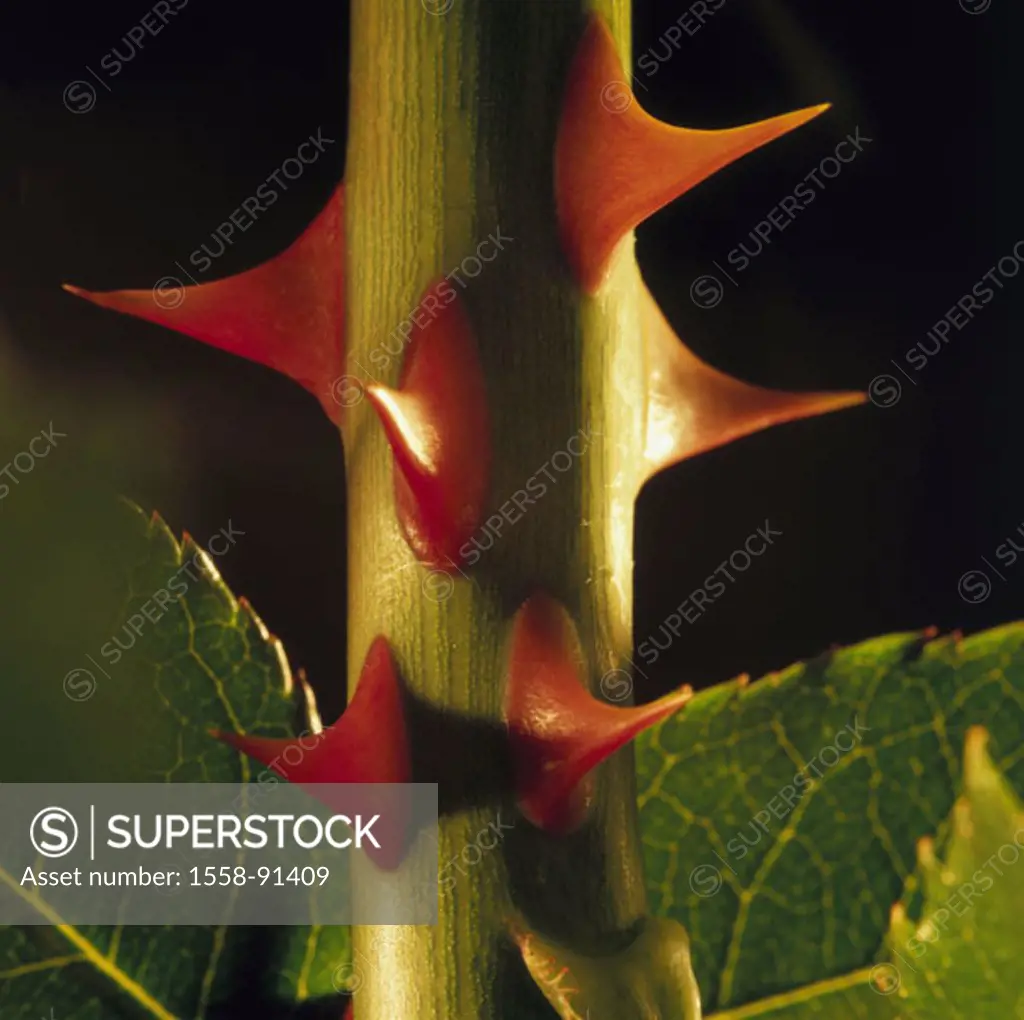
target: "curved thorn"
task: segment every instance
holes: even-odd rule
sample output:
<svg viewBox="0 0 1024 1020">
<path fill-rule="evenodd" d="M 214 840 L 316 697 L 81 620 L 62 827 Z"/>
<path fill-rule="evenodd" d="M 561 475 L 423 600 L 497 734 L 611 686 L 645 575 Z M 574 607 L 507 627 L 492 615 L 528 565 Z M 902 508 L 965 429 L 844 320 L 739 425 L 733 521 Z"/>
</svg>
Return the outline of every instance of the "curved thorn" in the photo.
<svg viewBox="0 0 1024 1020">
<path fill-rule="evenodd" d="M 596 14 L 591 17 L 570 70 L 556 143 L 555 186 L 559 226 L 564 252 L 581 286 L 591 295 L 600 287 L 617 244 L 639 223 L 728 164 L 796 128 L 828 109 L 830 104 L 823 104 L 738 127 L 721 130 L 694 130 L 665 124 L 643 111 L 636 101 L 607 24 Z"/>
<path fill-rule="evenodd" d="M 563 606 L 542 593 L 529 598 L 518 610 L 514 623 L 509 659 L 505 712 L 512 745 L 519 805 L 525 816 L 540 828 L 564 833 L 578 826 L 582 821 L 592 795 L 587 773 L 637 735 L 679 709 L 693 694 L 687 686 L 648 705 L 618 708 L 591 695 L 581 680 L 579 648 L 575 628 Z"/>
<path fill-rule="evenodd" d="M 484 378 L 471 325 L 456 293 L 447 287 L 450 296 L 438 310 L 445 281 L 436 281 L 419 305 L 435 309 L 427 324 L 412 331 L 398 389 L 377 385 L 367 387 L 367 396 L 380 419 L 395 458 L 395 493 L 400 522 L 410 547 L 422 562 L 444 570 L 459 569 L 465 557 L 464 546 L 482 522 L 490 480 L 491 440 Z"/>
<path fill-rule="evenodd" d="M 868 395 L 856 392 L 824 392 L 796 393 L 770 390 L 738 381 L 701 361 L 679 339 L 642 281 L 642 323 L 647 369 L 647 413 L 643 481 L 667 467 L 766 428 L 864 403 Z"/>
<path fill-rule="evenodd" d="M 268 262 L 234 276 L 188 287 L 176 278 L 165 277 L 151 290 L 90 291 L 65 283 L 62 288 L 97 305 L 156 323 L 285 374 L 316 395 L 332 421 L 339 421 L 341 408 L 332 395 L 332 385 L 343 370 L 344 344 L 343 224 L 344 186 L 340 184 L 326 207 L 291 246 Z"/>
</svg>

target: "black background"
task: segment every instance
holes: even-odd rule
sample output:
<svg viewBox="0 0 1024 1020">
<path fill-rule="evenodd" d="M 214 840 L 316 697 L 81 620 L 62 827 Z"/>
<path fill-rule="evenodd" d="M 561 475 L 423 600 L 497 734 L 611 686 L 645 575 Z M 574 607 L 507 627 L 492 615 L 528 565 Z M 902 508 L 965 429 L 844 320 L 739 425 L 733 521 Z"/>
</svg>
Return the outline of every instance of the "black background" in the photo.
<svg viewBox="0 0 1024 1020">
<path fill-rule="evenodd" d="M 235 593 L 246 595 L 322 693 L 328 718 L 341 707 L 345 633 L 344 481 L 340 441 L 313 398 L 280 376 L 177 335 L 85 304 L 58 289 L 65 280 L 98 290 L 150 286 L 186 256 L 318 127 L 338 142 L 217 263 L 218 276 L 249 268 L 284 248 L 316 214 L 344 173 L 348 5 L 318 1 L 261 8 L 235 0 L 193 0 L 98 92 L 95 109 L 77 115 L 64 107 L 63 91 L 113 48 L 150 7 L 140 3 L 8 5 L 0 17 L 0 303 L 7 351 L 34 382 L 41 420 L 56 420 L 69 436 L 94 435 L 115 404 L 125 408 L 106 434 L 108 482 L 202 542 L 231 519 L 246 535 L 219 565 Z M 725 127 L 830 99 L 835 107 L 815 123 L 726 170 L 639 228 L 637 257 L 676 330 L 702 358 L 748 381 L 790 389 L 864 389 L 928 331 L 1024 234 L 1017 170 L 1020 6 L 996 0 L 985 14 L 970 15 L 954 0 L 728 0 L 701 28 L 667 56 L 663 35 L 688 4 L 636 2 L 633 50 L 659 54 L 657 73 L 638 73 L 640 103 L 665 120 L 696 127 Z M 1015 323 L 1024 311 L 1024 273 L 935 355 L 891 407 L 872 406 L 776 429 L 678 467 L 649 484 L 637 507 L 635 632 L 638 644 L 766 519 L 782 536 L 660 659 L 640 688 L 642 699 L 685 681 L 702 687 L 746 671 L 755 675 L 844 642 L 932 624 L 969 631 L 1024 616 L 1024 563 L 1010 569 L 981 604 L 963 601 L 957 583 L 1024 521 L 1018 464 L 1020 351 Z M 724 256 L 856 126 L 873 141 L 748 269 L 715 309 L 699 309 L 689 299 L 690 283 Z"/>
</svg>

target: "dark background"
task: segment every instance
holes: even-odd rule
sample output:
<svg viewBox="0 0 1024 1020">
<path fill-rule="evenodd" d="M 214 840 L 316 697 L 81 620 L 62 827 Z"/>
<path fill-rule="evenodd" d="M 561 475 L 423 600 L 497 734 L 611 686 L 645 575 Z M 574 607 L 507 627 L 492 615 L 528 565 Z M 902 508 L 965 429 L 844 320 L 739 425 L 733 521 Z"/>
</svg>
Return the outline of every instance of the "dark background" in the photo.
<svg viewBox="0 0 1024 1020">
<path fill-rule="evenodd" d="M 72 114 L 61 99 L 67 84 L 88 74 L 150 7 L 143 3 L 7 5 L 0 19 L 0 306 L 3 361 L 41 427 L 51 420 L 67 434 L 67 456 L 85 458 L 99 479 L 204 542 L 230 519 L 246 535 L 219 564 L 234 592 L 246 595 L 322 692 L 329 719 L 341 706 L 345 632 L 344 483 L 340 440 L 312 397 L 271 372 L 162 329 L 92 307 L 60 291 L 65 280 L 98 290 L 150 286 L 190 252 L 318 127 L 337 141 L 216 264 L 209 277 L 247 269 L 285 247 L 317 213 L 343 174 L 346 103 L 347 5 L 317 1 L 260 8 L 236 0 L 193 0 L 112 79 L 88 113 Z M 638 260 L 671 321 L 697 354 L 748 382 L 794 389 L 865 388 L 918 340 L 1024 233 L 1018 166 L 1020 4 L 999 0 L 974 17 L 952 0 L 730 0 L 667 59 L 663 34 L 689 4 L 636 2 L 634 56 L 655 48 L 657 73 L 638 73 L 640 103 L 660 118 L 695 127 L 729 126 L 831 99 L 836 106 L 812 125 L 725 171 L 638 229 Z M 1021 353 L 1015 324 L 1024 312 L 1024 273 L 932 359 L 893 407 L 868 406 L 764 433 L 675 469 L 650 483 L 638 503 L 635 640 L 641 641 L 766 519 L 784 535 L 663 655 L 640 690 L 641 698 L 686 681 L 701 687 L 747 671 L 755 675 L 844 642 L 933 624 L 970 631 L 1024 616 L 1024 561 L 978 605 L 959 597 L 958 582 L 1024 521 L 1024 496 L 1018 466 Z M 726 254 L 857 125 L 873 141 L 747 270 L 716 309 L 699 309 L 689 299 L 690 282 Z"/>
</svg>

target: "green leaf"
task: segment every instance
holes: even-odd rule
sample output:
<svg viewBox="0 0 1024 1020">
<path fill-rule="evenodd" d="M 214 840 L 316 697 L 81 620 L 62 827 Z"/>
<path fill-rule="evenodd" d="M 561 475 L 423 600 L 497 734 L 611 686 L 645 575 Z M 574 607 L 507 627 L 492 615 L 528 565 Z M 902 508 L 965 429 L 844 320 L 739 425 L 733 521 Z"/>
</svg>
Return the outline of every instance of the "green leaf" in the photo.
<svg viewBox="0 0 1024 1020">
<path fill-rule="evenodd" d="M 909 879 L 903 900 L 892 909 L 891 926 L 879 963 L 856 972 L 713 1015 L 718 1020 L 808 1020 L 827 1017 L 831 1020 L 1001 1020 L 1024 1017 L 1024 986 L 1020 965 L 1020 918 L 1024 909 L 1024 867 L 1018 867 L 1024 847 L 1024 808 L 986 752 L 987 732 L 978 726 L 968 732 L 964 761 L 963 795 L 955 803 L 947 829 L 947 846 L 940 864 L 931 838 L 918 841 L 918 869 Z"/>
<path fill-rule="evenodd" d="M 104 521 L 102 530 L 111 538 L 87 583 L 96 596 L 82 611 L 93 615 L 93 625 L 63 678 L 22 678 L 4 688 L 7 724 L 0 740 L 0 778 L 8 782 L 236 782 L 256 779 L 253 762 L 208 735 L 211 726 L 281 737 L 294 733 L 301 708 L 306 710 L 306 725 L 317 726 L 315 707 L 304 683 L 294 684 L 284 651 L 248 605 L 235 599 L 220 577 L 212 557 L 188 538 L 179 545 L 158 516 L 148 520 L 136 508 L 116 507 L 116 521 Z M 75 927 L 55 922 L 51 927 L 0 929 L 0 1015 L 6 1020 L 32 1020 L 51 1015 L 99 1020 L 121 1015 L 202 1020 L 215 1015 L 241 993 L 261 1016 L 287 1016 L 295 1004 L 320 996 L 338 995 L 350 959 L 349 928 Z M 210 549 L 225 555 L 245 535 L 226 520 L 221 539 L 211 539 Z M 266 973 L 252 974 L 257 960 Z"/>
<path fill-rule="evenodd" d="M 905 901 L 894 910 L 892 927 L 887 944 L 889 962 L 875 969 L 874 979 L 877 989 L 901 1000 L 901 1009 L 914 1020 L 942 1017 L 993 1020 L 1024 1017 L 1024 972 L 1021 965 L 1021 919 L 1024 915 L 1024 864 L 1020 863 L 1024 846 L 1024 807 L 987 754 L 987 732 L 978 727 L 968 733 L 964 759 L 964 793 L 954 806 L 943 863 L 939 863 L 931 840 L 923 840 L 919 846 L 919 868 Z M 916 889 L 922 891 L 923 909 L 916 909 Z M 911 910 L 918 922 L 908 920 Z"/>
<path fill-rule="evenodd" d="M 750 686 L 740 680 L 699 694 L 684 710 L 640 739 L 638 749 L 641 820 L 652 910 L 680 921 L 687 929 L 705 1012 L 732 1020 L 756 1016 L 854 1018 L 895 1015 L 896 997 L 879 996 L 867 982 L 889 928 L 890 911 L 915 870 L 917 841 L 932 834 L 945 838 L 948 817 L 961 785 L 962 750 L 967 729 L 976 724 L 988 727 L 996 756 L 1017 790 L 1024 781 L 1024 762 L 1018 752 L 1024 737 L 1024 625 L 1014 623 L 967 639 L 908 634 L 878 638 L 790 668 Z M 821 1007 L 821 996 L 831 988 L 829 1005 Z"/>
</svg>

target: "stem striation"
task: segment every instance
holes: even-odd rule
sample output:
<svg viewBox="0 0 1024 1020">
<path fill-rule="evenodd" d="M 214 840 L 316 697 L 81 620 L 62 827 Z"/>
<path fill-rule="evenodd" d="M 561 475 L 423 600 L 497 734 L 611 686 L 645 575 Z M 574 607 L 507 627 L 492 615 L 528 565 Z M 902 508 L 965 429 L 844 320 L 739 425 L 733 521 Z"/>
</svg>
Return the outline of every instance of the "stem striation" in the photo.
<svg viewBox="0 0 1024 1020">
<path fill-rule="evenodd" d="M 597 770 L 594 803 L 582 828 L 566 836 L 550 836 L 531 825 L 514 807 L 503 713 L 512 617 L 525 598 L 542 591 L 564 604 L 578 630 L 589 686 L 595 694 L 605 672 L 627 667 L 631 641 L 633 506 L 638 485 L 644 399 L 639 289 L 630 241 L 618 250 L 609 281 L 597 297 L 587 297 L 571 275 L 559 243 L 553 190 L 555 141 L 568 69 L 591 12 L 602 14 L 629 66 L 629 0 L 517 2 L 458 0 L 442 15 L 448 0 L 352 0 L 351 124 L 346 172 L 347 373 L 367 384 L 397 387 L 404 353 L 397 327 L 412 317 L 429 282 L 445 275 L 470 315 L 484 375 L 492 441 L 490 514 L 502 519 L 477 531 L 478 562 L 453 575 L 453 586 L 416 560 L 403 536 L 395 509 L 392 452 L 368 400 L 350 407 L 343 426 L 349 501 L 349 693 L 376 634 L 387 636 L 414 704 L 410 723 L 416 781 L 439 781 L 443 813 L 439 832 L 442 879 L 438 926 L 355 929 L 358 1020 L 492 1020 L 551 1015 L 510 934 L 512 920 L 582 952 L 604 953 L 630 943 L 645 906 L 631 751 L 625 748 Z M 502 838 L 491 851 L 466 851 L 500 819 Z M 508 502 L 525 489 L 533 503 Z"/>
</svg>

